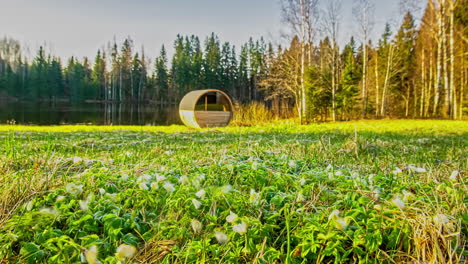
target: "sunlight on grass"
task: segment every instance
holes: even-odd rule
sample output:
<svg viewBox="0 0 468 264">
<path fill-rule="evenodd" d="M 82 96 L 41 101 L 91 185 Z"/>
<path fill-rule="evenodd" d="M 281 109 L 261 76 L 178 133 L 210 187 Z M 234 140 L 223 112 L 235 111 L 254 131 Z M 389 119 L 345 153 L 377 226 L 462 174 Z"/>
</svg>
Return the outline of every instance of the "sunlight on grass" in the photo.
<svg viewBox="0 0 468 264">
<path fill-rule="evenodd" d="M 159 127 L 115 126 L 0 126 L 0 231 L 0 262 L 77 262 L 81 259 L 109 263 L 128 260 L 137 263 L 194 263 L 198 261 L 234 263 L 240 261 L 270 263 L 334 262 L 347 263 L 356 260 L 363 262 L 463 262 L 466 258 L 468 211 L 466 207 L 466 183 L 468 122 L 438 121 L 389 120 L 315 124 L 304 126 L 281 124 L 269 126 L 215 128 L 195 130 L 181 126 Z"/>
</svg>

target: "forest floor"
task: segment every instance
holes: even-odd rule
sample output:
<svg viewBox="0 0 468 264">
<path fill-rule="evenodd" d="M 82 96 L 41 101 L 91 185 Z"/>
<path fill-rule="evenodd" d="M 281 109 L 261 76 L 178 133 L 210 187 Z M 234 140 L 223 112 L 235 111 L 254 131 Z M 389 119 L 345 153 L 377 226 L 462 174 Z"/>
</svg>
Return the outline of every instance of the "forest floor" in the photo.
<svg viewBox="0 0 468 264">
<path fill-rule="evenodd" d="M 384 262 L 443 263 L 467 261 L 468 247 L 467 237 L 468 211 L 467 207 L 468 121 L 425 121 L 401 120 L 397 121 L 370 121 L 318 124 L 305 126 L 285 125 L 192 130 L 181 126 L 158 127 L 74 126 L 0 126 L 0 263 L 20 262 L 41 263 L 119 263 L 314 263 Z"/>
</svg>

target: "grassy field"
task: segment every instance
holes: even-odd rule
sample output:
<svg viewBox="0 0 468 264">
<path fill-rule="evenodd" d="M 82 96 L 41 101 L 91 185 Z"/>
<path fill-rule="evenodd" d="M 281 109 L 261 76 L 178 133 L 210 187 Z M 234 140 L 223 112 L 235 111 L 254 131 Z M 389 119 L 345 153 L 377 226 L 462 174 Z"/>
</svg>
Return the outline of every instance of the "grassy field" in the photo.
<svg viewBox="0 0 468 264">
<path fill-rule="evenodd" d="M 161 127 L 120 127 L 72 126 L 39 127 L 27 126 L 0 126 L 0 263 L 303 263 L 463 263 L 467 261 L 468 187 L 466 174 L 468 162 L 468 121 L 366 121 L 304 126 L 290 125 L 193 130 L 181 126 Z"/>
</svg>

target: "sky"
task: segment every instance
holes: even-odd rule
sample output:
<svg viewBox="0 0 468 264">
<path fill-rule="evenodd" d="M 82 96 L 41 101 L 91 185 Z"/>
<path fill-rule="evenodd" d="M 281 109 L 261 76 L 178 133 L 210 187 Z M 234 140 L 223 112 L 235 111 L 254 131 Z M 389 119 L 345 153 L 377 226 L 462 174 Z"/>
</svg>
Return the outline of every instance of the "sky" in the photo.
<svg viewBox="0 0 468 264">
<path fill-rule="evenodd" d="M 0 0 L 0 37 L 6 36 L 19 40 L 29 51 L 25 52 L 27 56 L 34 56 L 39 46 L 45 44 L 47 51 L 64 59 L 74 56 L 94 58 L 98 49 L 104 47 L 114 39 L 120 44 L 128 35 L 134 40 L 135 48 L 140 51 L 142 44 L 148 57 L 153 58 L 159 54 L 160 47 L 164 44 L 168 50 L 169 55 L 173 53 L 173 43 L 177 34 L 186 35 L 198 35 L 202 40 L 213 31 L 219 36 L 221 41 L 229 41 L 237 47 L 246 42 L 252 36 L 255 40 L 262 36 L 267 40 L 277 44 L 283 42 L 280 32 L 285 30 L 281 20 L 281 6 L 279 0 Z M 372 36 L 376 38 L 381 35 L 385 23 L 399 17 L 398 0 L 374 0 L 375 10 L 375 24 Z M 342 0 L 340 39 L 343 44 L 352 35 L 358 36 L 358 29 L 352 14 L 353 0 Z"/>
</svg>

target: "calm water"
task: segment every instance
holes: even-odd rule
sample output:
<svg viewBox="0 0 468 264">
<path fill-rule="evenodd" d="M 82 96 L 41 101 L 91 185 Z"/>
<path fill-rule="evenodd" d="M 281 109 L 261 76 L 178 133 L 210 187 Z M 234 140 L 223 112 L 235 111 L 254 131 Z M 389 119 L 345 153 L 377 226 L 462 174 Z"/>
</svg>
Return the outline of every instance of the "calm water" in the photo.
<svg viewBox="0 0 468 264">
<path fill-rule="evenodd" d="M 22 102 L 8 103 L 0 103 L 0 124 L 4 124 L 12 120 L 19 124 L 51 125 L 64 124 L 86 124 L 109 125 L 168 125 L 181 123 L 178 113 L 178 106 L 174 105 L 129 104 L 109 103 L 105 104 L 101 103 L 87 103 L 76 105 L 71 105 L 67 103 L 26 103 Z"/>
</svg>

